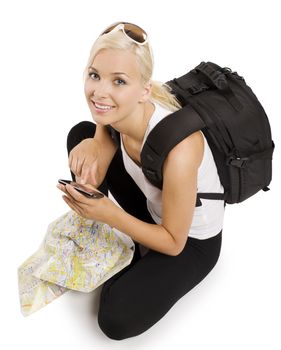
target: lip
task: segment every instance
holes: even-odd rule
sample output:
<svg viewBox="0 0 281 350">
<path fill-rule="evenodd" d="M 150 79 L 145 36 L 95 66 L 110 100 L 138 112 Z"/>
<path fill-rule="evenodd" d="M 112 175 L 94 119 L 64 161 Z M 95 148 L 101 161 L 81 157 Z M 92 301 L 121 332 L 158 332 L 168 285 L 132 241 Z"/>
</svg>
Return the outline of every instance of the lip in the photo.
<svg viewBox="0 0 281 350">
<path fill-rule="evenodd" d="M 107 113 L 111 111 L 116 107 L 114 106 L 106 105 L 106 104 L 93 101 L 92 99 L 91 101 L 92 103 L 95 111 L 96 113 L 103 114 Z M 106 110 L 98 109 L 95 105 L 95 103 L 105 106 L 109 106 L 113 108 L 111 108 Z"/>
<path fill-rule="evenodd" d="M 92 100 L 93 103 L 96 104 L 103 106 L 105 106 L 114 107 L 114 106 L 107 104 L 97 101 Z"/>
</svg>

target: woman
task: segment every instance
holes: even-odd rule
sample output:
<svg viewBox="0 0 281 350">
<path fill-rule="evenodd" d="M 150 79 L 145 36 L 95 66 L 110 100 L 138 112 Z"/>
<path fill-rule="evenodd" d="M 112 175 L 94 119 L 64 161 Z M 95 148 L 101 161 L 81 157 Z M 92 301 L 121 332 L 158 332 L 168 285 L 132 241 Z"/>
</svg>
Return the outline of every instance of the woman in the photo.
<svg viewBox="0 0 281 350">
<path fill-rule="evenodd" d="M 162 191 L 152 185 L 144 176 L 141 170 L 140 153 L 143 145 L 149 133 L 156 124 L 167 115 L 181 107 L 166 85 L 151 80 L 153 67 L 152 52 L 145 31 L 133 24 L 120 22 L 112 25 L 99 36 L 93 45 L 85 72 L 85 96 L 95 123 L 84 121 L 74 126 L 68 134 L 67 143 L 70 170 L 73 180 L 99 190 L 108 196 L 108 189 L 120 206 L 116 204 L 106 196 L 97 200 L 90 199 L 77 192 L 73 187 L 58 185 L 65 193 L 64 199 L 71 209 L 75 210 L 81 216 L 103 222 L 130 236 L 135 243 L 136 248 L 134 258 L 130 264 L 103 284 L 102 288 L 98 318 L 99 326 L 108 337 L 119 340 L 135 336 L 144 332 L 161 319 L 177 301 L 201 281 L 214 268 L 220 253 L 224 206 L 223 201 L 202 199 L 202 207 L 195 207 L 197 190 L 201 192 L 223 192 L 211 151 L 202 132 L 198 131 L 189 136 L 173 148 L 168 155 L 163 166 L 163 186 Z M 119 148 L 109 133 L 109 125 L 120 133 L 121 144 Z"/>
</svg>

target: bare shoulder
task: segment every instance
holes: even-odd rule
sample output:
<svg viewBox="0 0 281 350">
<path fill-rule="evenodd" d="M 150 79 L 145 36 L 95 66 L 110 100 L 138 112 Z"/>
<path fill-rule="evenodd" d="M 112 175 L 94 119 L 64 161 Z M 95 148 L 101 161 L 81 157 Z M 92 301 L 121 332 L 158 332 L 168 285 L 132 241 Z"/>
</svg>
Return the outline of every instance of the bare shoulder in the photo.
<svg viewBox="0 0 281 350">
<path fill-rule="evenodd" d="M 166 160 L 167 165 L 169 163 L 175 165 L 181 165 L 183 166 L 188 165 L 192 165 L 197 168 L 199 167 L 202 161 L 204 153 L 204 139 L 201 131 L 196 131 L 184 139 L 179 143 L 170 151 Z"/>
</svg>

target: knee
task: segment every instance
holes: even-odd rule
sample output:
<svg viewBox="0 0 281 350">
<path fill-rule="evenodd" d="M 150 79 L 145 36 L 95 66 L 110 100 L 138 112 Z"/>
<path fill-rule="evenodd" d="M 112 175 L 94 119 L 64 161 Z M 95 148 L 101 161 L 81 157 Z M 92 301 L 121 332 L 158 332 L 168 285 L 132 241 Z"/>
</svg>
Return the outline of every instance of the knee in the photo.
<svg viewBox="0 0 281 350">
<path fill-rule="evenodd" d="M 97 125 L 92 122 L 88 121 L 82 121 L 72 127 L 68 133 L 67 138 L 67 147 L 68 153 L 78 144 L 84 139 L 94 137 L 96 126 Z"/>
<path fill-rule="evenodd" d="M 100 328 L 105 335 L 111 339 L 117 340 L 121 340 L 137 335 L 132 333 L 132 326 L 130 322 L 125 317 L 121 312 L 117 314 L 117 313 L 113 312 L 106 315 L 103 314 L 103 312 L 99 312 L 98 317 L 98 323 Z"/>
</svg>

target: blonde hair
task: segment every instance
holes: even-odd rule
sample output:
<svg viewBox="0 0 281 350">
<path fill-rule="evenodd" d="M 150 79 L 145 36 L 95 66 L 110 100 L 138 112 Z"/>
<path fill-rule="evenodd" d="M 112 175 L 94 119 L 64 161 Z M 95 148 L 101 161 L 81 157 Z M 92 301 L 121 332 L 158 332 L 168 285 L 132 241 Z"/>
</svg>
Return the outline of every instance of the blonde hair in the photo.
<svg viewBox="0 0 281 350">
<path fill-rule="evenodd" d="M 153 55 L 151 47 L 148 43 L 144 45 L 139 45 L 126 37 L 122 31 L 115 31 L 98 37 L 91 49 L 87 64 L 84 71 L 83 76 L 84 80 L 87 78 L 88 70 L 98 52 L 103 49 L 119 49 L 132 51 L 136 56 L 140 69 L 142 84 L 144 84 L 150 81 L 152 85 L 150 100 L 153 102 L 157 102 L 171 111 L 175 111 L 181 108 L 181 105 L 176 96 L 171 93 L 171 88 L 166 84 L 151 79 L 153 71 L 153 67 L 154 63 L 153 59 Z"/>
</svg>

